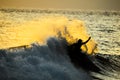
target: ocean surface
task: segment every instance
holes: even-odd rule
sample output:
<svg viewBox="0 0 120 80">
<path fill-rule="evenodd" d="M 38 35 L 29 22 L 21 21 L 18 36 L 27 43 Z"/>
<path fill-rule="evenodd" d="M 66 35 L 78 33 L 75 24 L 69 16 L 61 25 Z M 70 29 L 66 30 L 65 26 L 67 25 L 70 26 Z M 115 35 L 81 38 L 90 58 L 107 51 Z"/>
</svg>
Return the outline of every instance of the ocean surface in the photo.
<svg viewBox="0 0 120 80">
<path fill-rule="evenodd" d="M 38 10 L 30 9 L 32 10 L 22 9 L 0 9 L 0 27 L 14 27 L 19 26 L 25 23 L 34 19 L 35 18 L 39 18 L 43 16 L 64 16 L 70 19 L 70 20 L 75 19 L 81 20 L 84 21 L 87 31 L 88 34 L 97 42 L 98 46 L 98 51 L 96 54 L 90 55 L 81 51 L 80 52 L 75 49 L 71 50 L 67 48 L 71 47 L 68 42 L 64 39 L 59 39 L 55 37 L 50 37 L 46 40 L 46 44 L 45 45 L 41 45 L 33 42 L 29 48 L 23 45 L 23 46 L 6 49 L 1 49 L 0 52 L 0 80 L 119 80 L 120 78 L 120 12 L 114 11 L 91 11 L 71 10 Z M 69 53 L 72 53 L 70 52 L 76 53 L 73 58 Z M 82 54 L 83 55 L 78 55 L 78 54 Z M 35 20 L 38 21 L 38 19 Z"/>
</svg>

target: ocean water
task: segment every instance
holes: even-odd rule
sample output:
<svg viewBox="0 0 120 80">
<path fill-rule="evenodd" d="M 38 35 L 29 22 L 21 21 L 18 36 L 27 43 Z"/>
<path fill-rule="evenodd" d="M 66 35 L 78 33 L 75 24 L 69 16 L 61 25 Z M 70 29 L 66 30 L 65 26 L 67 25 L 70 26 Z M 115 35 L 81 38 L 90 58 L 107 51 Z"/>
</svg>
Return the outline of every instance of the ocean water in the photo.
<svg viewBox="0 0 120 80">
<path fill-rule="evenodd" d="M 84 21 L 88 32 L 95 40 L 98 44 L 98 49 L 99 49 L 97 53 L 93 55 L 88 55 L 87 53 L 79 52 L 75 50 L 72 51 L 73 53 L 83 54 L 81 55 L 76 55 L 78 56 L 77 58 L 75 54 L 75 57 L 70 57 L 72 56 L 68 53 L 71 53 L 71 50 L 68 49 L 70 46 L 66 39 L 59 39 L 55 37 L 51 37 L 46 40 L 46 44 L 42 45 L 41 45 L 37 43 L 33 43 L 32 42 L 31 47 L 26 47 L 24 44 L 23 46 L 6 49 L 1 49 L 0 52 L 0 80 L 119 80 L 120 78 L 120 44 L 119 46 L 120 40 L 120 12 L 112 11 L 83 11 L 57 10 L 27 10 L 7 9 L 1 9 L 0 12 L 0 27 L 11 27 L 11 26 L 15 27 L 23 24 L 26 22 L 31 20 L 36 17 L 39 17 L 51 15 L 58 16 L 60 15 L 68 17 L 70 19 L 78 19 Z"/>
</svg>

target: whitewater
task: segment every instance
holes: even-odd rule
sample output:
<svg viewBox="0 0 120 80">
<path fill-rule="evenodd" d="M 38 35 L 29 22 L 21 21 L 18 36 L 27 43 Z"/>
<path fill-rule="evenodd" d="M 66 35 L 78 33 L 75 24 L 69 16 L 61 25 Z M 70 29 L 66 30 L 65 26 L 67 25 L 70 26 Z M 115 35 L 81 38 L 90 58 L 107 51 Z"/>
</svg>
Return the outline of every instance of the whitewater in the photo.
<svg viewBox="0 0 120 80">
<path fill-rule="evenodd" d="M 7 9 L 1 9 L 0 12 L 0 18 L 1 16 L 0 23 L 0 58 L 0 80 L 119 80 L 120 78 L 120 71 L 119 40 L 119 36 L 118 32 L 119 28 L 119 17 L 119 12 L 93 12 L 67 11 L 57 10 L 59 11 L 51 10 L 52 11 L 46 10 L 27 10 Z M 80 52 L 75 49 L 70 50 L 72 46 L 72 44 L 77 43 L 78 39 L 82 39 L 84 43 L 91 35 L 92 38 L 87 44 L 82 46 L 82 51 L 80 51 Z M 93 25 L 93 23 L 97 20 L 95 16 L 99 17 L 103 16 L 101 19 L 106 21 L 107 22 L 99 24 L 99 29 L 97 24 Z M 112 24 L 112 23 L 108 25 L 109 21 L 108 22 L 109 18 L 117 21 L 113 25 L 118 27 L 111 28 L 111 25 L 110 27 L 102 28 L 107 25 L 108 26 Z M 72 55 L 75 57 L 71 57 L 71 52 L 72 53 L 78 53 L 82 55 Z M 106 37 L 111 36 L 111 33 L 113 37 L 112 39 L 108 39 L 104 37 L 108 36 Z M 111 42 L 116 41 L 115 44 L 108 46 Z M 88 27 L 85 27 L 85 23 L 82 21 L 85 21 Z M 104 32 L 106 35 L 102 36 Z M 114 36 L 116 32 L 118 35 Z M 78 16 L 78 14 L 80 15 L 81 14 L 83 16 Z M 77 19 L 81 17 L 81 20 Z M 92 20 L 93 17 L 93 22 Z"/>
</svg>

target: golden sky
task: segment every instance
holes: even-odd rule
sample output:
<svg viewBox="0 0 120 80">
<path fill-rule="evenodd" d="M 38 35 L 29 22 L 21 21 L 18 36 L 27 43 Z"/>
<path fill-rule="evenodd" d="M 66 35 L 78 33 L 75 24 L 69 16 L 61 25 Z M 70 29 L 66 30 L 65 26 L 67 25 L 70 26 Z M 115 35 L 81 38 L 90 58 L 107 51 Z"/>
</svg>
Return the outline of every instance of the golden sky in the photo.
<svg viewBox="0 0 120 80">
<path fill-rule="evenodd" d="M 50 8 L 59 9 L 90 9 L 94 10 L 96 9 L 100 10 L 98 9 L 103 10 L 120 10 L 120 0 L 0 0 L 0 8 L 42 8 L 46 9 Z"/>
</svg>

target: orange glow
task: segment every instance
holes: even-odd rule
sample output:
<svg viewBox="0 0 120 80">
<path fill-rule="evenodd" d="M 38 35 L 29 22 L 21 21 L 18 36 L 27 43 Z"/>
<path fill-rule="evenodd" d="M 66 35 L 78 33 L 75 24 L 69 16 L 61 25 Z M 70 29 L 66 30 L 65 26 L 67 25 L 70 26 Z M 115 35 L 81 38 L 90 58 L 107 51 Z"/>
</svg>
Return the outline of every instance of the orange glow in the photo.
<svg viewBox="0 0 120 80">
<path fill-rule="evenodd" d="M 59 33 L 62 35 L 60 36 L 66 38 L 66 39 L 70 44 L 75 42 L 79 39 L 83 39 L 81 40 L 85 41 L 87 40 L 89 36 L 86 32 L 86 30 L 83 22 L 79 20 L 77 20 L 75 19 L 70 21 L 70 20 L 63 16 L 59 17 L 59 16 L 54 17 L 50 16 L 45 16 L 47 17 L 43 17 L 35 19 L 31 21 L 27 22 L 24 24 L 20 26 L 14 27 L 10 26 L 12 27 L 1 27 L 0 30 L 0 47 L 1 49 L 5 48 L 16 47 L 16 46 L 29 45 L 32 43 L 37 42 L 40 44 L 45 44 L 47 38 L 48 39 L 50 37 L 59 37 L 59 36 L 58 32 Z M 88 49 L 87 53 L 88 52 L 90 55 L 94 49 L 94 53 L 97 49 L 96 46 L 96 42 L 92 39 L 86 44 Z M 85 48 L 83 45 L 82 49 L 85 50 Z"/>
</svg>

